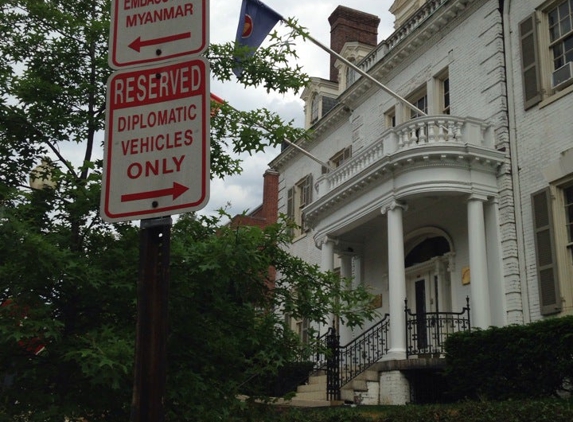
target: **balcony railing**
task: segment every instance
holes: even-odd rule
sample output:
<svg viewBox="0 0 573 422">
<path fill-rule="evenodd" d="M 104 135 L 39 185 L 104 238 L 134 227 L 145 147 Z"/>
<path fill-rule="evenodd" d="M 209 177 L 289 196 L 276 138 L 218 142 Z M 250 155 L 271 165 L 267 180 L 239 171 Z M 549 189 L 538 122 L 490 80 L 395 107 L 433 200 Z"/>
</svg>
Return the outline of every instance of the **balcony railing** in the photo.
<svg viewBox="0 0 573 422">
<path fill-rule="evenodd" d="M 446 149 L 451 146 L 474 145 L 494 149 L 493 133 L 485 121 L 469 117 L 461 118 L 448 115 L 440 115 L 436 116 L 427 116 L 416 118 L 384 132 L 380 138 L 371 144 L 363 148 L 347 162 L 338 168 L 322 177 L 318 182 L 318 192 L 320 197 L 350 180 L 363 171 L 376 165 L 384 166 L 383 158 L 404 151 L 418 152 L 422 153 L 430 148 L 442 148 Z"/>
<path fill-rule="evenodd" d="M 412 313 L 408 306 L 407 301 L 405 301 L 406 324 L 406 356 L 431 357 L 441 357 L 444 352 L 444 344 L 447 337 L 455 332 L 470 331 L 471 329 L 469 298 L 466 298 L 466 305 L 461 312 L 436 312 Z"/>
<path fill-rule="evenodd" d="M 468 117 L 462 118 L 445 115 L 438 116 L 427 116 L 416 118 L 384 132 L 378 140 L 365 148 L 347 162 L 322 178 L 318 181 L 319 197 L 341 185 L 372 165 L 379 162 L 384 157 L 400 152 L 416 148 L 421 150 L 425 147 L 447 147 L 453 145 L 473 145 L 494 148 L 493 135 L 484 121 Z"/>
</svg>

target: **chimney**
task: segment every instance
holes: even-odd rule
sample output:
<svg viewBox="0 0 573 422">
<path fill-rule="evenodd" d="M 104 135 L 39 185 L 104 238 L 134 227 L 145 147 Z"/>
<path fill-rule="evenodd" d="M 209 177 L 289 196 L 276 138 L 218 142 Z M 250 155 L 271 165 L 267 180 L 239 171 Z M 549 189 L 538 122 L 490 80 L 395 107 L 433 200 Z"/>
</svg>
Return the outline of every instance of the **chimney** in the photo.
<svg viewBox="0 0 573 422">
<path fill-rule="evenodd" d="M 381 19 L 374 15 L 343 6 L 338 6 L 328 19 L 331 27 L 331 42 L 330 48 L 339 54 L 347 42 L 358 42 L 373 46 L 377 46 L 378 27 Z M 334 66 L 336 58 L 331 55 L 330 62 L 330 80 L 334 82 L 338 82 L 338 71 Z"/>
<path fill-rule="evenodd" d="M 264 179 L 263 192 L 262 214 L 267 224 L 272 224 L 277 222 L 278 218 L 278 195 L 279 173 L 273 170 L 267 169 L 263 176 Z"/>
</svg>

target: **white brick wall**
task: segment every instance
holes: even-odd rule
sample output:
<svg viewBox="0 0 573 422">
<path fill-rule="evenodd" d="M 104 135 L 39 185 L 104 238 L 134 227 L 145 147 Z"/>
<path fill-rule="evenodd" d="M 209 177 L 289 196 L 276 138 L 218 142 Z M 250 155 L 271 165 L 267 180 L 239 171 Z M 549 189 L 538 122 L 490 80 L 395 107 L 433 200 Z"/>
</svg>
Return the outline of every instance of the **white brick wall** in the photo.
<svg viewBox="0 0 573 422">
<path fill-rule="evenodd" d="M 538 0 L 505 2 L 505 9 L 511 12 L 510 26 L 505 28 L 511 38 L 510 75 L 506 81 L 504 49 L 505 45 L 501 33 L 503 24 L 497 0 L 471 1 L 464 14 L 428 40 L 401 63 L 382 78 L 381 82 L 404 97 L 425 84 L 430 95 L 436 91 L 432 84 L 433 78 L 448 67 L 451 90 L 451 114 L 459 116 L 470 116 L 486 120 L 493 125 L 497 149 L 506 152 L 507 164 L 502 167 L 498 180 L 499 230 L 501 239 L 503 302 L 506 323 L 522 323 L 527 320 L 540 318 L 539 310 L 530 200 L 530 194 L 548 185 L 542 174 L 542 170 L 557 159 L 564 150 L 573 147 L 573 94 L 525 112 L 522 105 L 521 70 L 517 24 L 543 2 Z M 308 149 L 325 162 L 335 153 L 355 142 L 355 154 L 361 145 L 366 146 L 376 141 L 385 129 L 383 113 L 394 105 L 398 114 L 405 111 L 391 96 L 380 90 L 370 90 L 353 104 L 347 104 L 351 110 L 346 120 L 322 134 Z M 468 265 L 469 259 L 466 243 L 467 229 L 465 219 L 434 221 L 421 211 L 419 226 L 443 224 L 452 237 L 456 248 L 456 268 L 452 279 L 454 308 L 463 306 L 469 288 L 459 283 L 462 266 Z M 371 283 L 375 292 L 382 292 L 385 304 L 388 296 L 384 276 L 387 270 L 385 263 L 387 248 L 383 240 L 385 227 L 381 226 L 365 244 L 369 251 L 364 260 L 364 281 Z M 286 190 L 311 171 L 316 182 L 321 175 L 320 165 L 300 154 L 281 169 L 279 212 L 286 213 Z M 320 251 L 314 244 L 314 232 L 310 232 L 293 244 L 290 251 L 312 263 L 320 263 Z M 517 160 L 519 172 L 519 186 L 513 186 L 514 173 L 509 160 Z M 515 96 L 515 113 L 508 111 L 507 92 Z M 527 296 L 532 315 L 523 315 L 524 304 L 523 295 Z M 519 189 L 517 196 L 521 210 L 516 218 L 514 189 Z M 510 149 L 510 136 L 516 138 L 517 152 Z M 410 223 L 405 225 L 405 233 L 418 228 Z M 466 212 L 463 208 L 458 210 L 458 216 Z M 523 221 L 523 228 L 515 225 Z"/>
<path fill-rule="evenodd" d="M 536 320 L 541 318 L 538 293 L 531 202 L 531 194 L 548 186 L 548 182 L 544 177 L 542 171 L 552 163 L 557 162 L 564 151 L 573 147 L 573 93 L 569 93 L 556 101 L 548 99 L 526 111 L 523 105 L 523 94 L 518 24 L 536 9 L 549 3 L 540 0 L 520 1 L 512 0 L 505 5 L 511 13 L 508 30 L 511 36 L 508 53 L 511 57 L 512 71 L 509 75 L 509 91 L 514 94 L 515 102 L 514 122 L 517 151 L 514 156 L 517 160 L 519 179 L 519 189 L 518 196 L 522 207 L 523 231 L 519 234 L 523 236 L 524 250 L 521 252 L 525 273 L 520 275 L 526 278 L 527 293 L 529 298 L 531 319 Z M 550 55 L 548 48 L 541 45 L 540 55 L 549 61 Z M 543 32 L 544 24 L 537 26 L 541 30 L 539 38 L 541 43 L 549 37 Z M 570 296 L 565 304 L 565 311 L 571 312 L 573 305 Z M 552 67 L 548 62 L 545 77 L 549 77 Z M 570 259 L 569 262 L 558 262 L 562 266 L 572 265 Z M 545 19 L 540 13 L 541 20 Z"/>
<path fill-rule="evenodd" d="M 410 402 L 410 393 L 409 384 L 402 372 L 397 371 L 380 372 L 380 393 L 379 404 L 384 405 L 403 405 Z"/>
</svg>

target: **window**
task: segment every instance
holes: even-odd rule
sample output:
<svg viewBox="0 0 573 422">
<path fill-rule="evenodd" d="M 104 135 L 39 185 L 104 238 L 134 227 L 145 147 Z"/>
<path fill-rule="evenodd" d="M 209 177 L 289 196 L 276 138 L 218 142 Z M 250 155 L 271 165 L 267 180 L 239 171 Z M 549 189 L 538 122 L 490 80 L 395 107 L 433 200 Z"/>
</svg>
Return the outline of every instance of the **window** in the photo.
<svg viewBox="0 0 573 422">
<path fill-rule="evenodd" d="M 419 109 L 427 114 L 428 112 L 428 98 L 427 93 L 425 89 L 417 94 L 411 97 L 409 101 Z M 422 116 L 414 110 L 410 109 L 410 118 L 412 119 Z"/>
<path fill-rule="evenodd" d="M 525 110 L 541 102 L 544 96 L 550 95 L 555 91 L 562 89 L 573 81 L 573 75 L 568 68 L 562 68 L 568 63 L 573 61 L 573 0 L 563 0 L 559 1 L 551 1 L 519 23 L 519 37 L 521 49 L 521 56 L 524 102 Z"/>
<path fill-rule="evenodd" d="M 314 94 L 312 98 L 311 107 L 311 124 L 313 124 L 319 119 L 319 115 L 320 109 L 319 111 L 320 101 L 320 97 L 318 94 Z"/>
<path fill-rule="evenodd" d="M 386 129 L 391 128 L 396 126 L 396 114 L 395 107 L 392 107 L 390 110 L 385 113 L 385 123 Z"/>
<path fill-rule="evenodd" d="M 350 146 L 338 152 L 329 160 L 329 164 L 336 168 L 340 166 L 347 160 L 351 157 L 352 153 L 352 146 Z"/>
<path fill-rule="evenodd" d="M 573 186 L 570 186 L 563 189 L 564 201 L 567 233 L 568 247 L 573 247 Z"/>
<path fill-rule="evenodd" d="M 336 168 L 340 166 L 349 159 L 352 155 L 352 146 L 350 146 L 339 151 L 335 154 L 328 160 L 328 164 L 333 168 Z M 328 168 L 323 166 L 322 170 L 322 174 L 328 173 Z"/>
<path fill-rule="evenodd" d="M 287 215 L 297 226 L 291 234 L 295 237 L 301 236 L 307 229 L 304 221 L 304 217 L 302 210 L 304 207 L 312 202 L 312 184 L 313 179 L 311 173 L 302 179 L 289 189 L 287 195 Z"/>
<path fill-rule="evenodd" d="M 450 104 L 451 104 L 450 97 L 450 88 L 449 69 L 445 68 L 434 77 L 432 83 L 432 95 L 430 95 L 430 99 L 431 103 L 429 108 L 431 113 L 447 115 L 451 115 Z"/>
<path fill-rule="evenodd" d="M 540 310 L 542 315 L 548 315 L 560 312 L 562 307 L 557 268 L 556 255 L 555 251 L 554 228 L 551 203 L 551 193 L 549 188 L 533 194 L 532 197 L 533 217 L 537 271 L 540 303 Z"/>
<path fill-rule="evenodd" d="M 550 45 L 553 55 L 553 71 L 563 66 L 568 62 L 573 61 L 573 0 L 568 0 L 563 2 L 548 12 L 548 20 L 550 39 Z"/>
<path fill-rule="evenodd" d="M 450 85 L 449 76 L 447 76 L 441 80 L 441 113 L 444 114 L 449 115 L 450 113 Z"/>
</svg>

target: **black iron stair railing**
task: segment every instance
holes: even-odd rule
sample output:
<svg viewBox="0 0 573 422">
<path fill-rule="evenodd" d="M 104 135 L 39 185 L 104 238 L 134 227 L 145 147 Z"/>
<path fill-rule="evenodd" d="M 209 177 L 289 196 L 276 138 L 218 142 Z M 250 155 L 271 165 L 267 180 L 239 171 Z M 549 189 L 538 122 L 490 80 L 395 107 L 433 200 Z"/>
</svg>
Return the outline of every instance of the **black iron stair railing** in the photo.
<svg viewBox="0 0 573 422">
<path fill-rule="evenodd" d="M 327 346 L 330 352 L 327 355 L 327 396 L 328 400 L 340 400 L 340 391 L 341 387 L 349 382 L 382 358 L 388 351 L 389 314 L 386 314 L 383 319 L 367 330 L 355 339 L 344 346 L 340 346 L 339 341 L 339 336 L 334 327 L 330 329 L 327 336 Z"/>
<path fill-rule="evenodd" d="M 471 331 L 470 309 L 469 298 L 466 298 L 466 305 L 461 312 L 427 312 L 418 314 L 412 313 L 408 306 L 407 300 L 405 300 L 406 328 L 406 358 L 414 355 L 423 356 L 440 357 L 444 352 L 444 344 L 447 337 L 451 334 L 462 331 Z"/>
<path fill-rule="evenodd" d="M 310 360 L 314 363 L 313 369 L 310 375 L 314 375 L 318 374 L 322 371 L 326 370 L 327 362 L 327 357 L 331 352 L 329 351 L 328 342 L 329 337 L 331 334 L 331 328 L 327 332 L 317 337 L 316 341 L 313 344 L 313 349 Z"/>
</svg>

